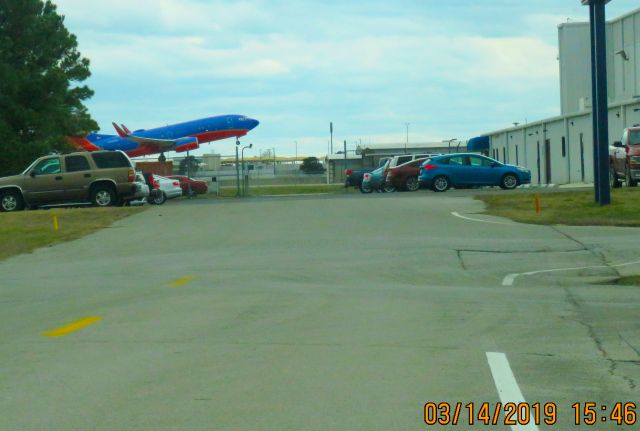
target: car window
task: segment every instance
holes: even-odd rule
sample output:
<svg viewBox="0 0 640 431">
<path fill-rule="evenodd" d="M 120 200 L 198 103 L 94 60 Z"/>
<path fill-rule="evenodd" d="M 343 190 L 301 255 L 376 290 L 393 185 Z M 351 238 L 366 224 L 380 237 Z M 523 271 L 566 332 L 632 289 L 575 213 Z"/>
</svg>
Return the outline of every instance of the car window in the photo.
<svg viewBox="0 0 640 431">
<path fill-rule="evenodd" d="M 633 130 L 631 131 L 630 132 L 630 142 L 629 140 L 630 145 L 640 145 L 640 130 Z"/>
<path fill-rule="evenodd" d="M 447 159 L 449 165 L 454 165 L 461 166 L 467 164 L 466 161 L 467 163 L 466 157 L 462 156 L 454 156 Z"/>
<path fill-rule="evenodd" d="M 43 160 L 37 164 L 33 171 L 35 174 L 39 175 L 56 174 L 61 173 L 60 158 L 51 158 Z"/>
<path fill-rule="evenodd" d="M 490 160 L 479 156 L 469 156 L 469 163 L 471 166 L 482 167 L 489 167 L 494 163 Z"/>
<path fill-rule="evenodd" d="M 412 160 L 413 156 L 402 156 L 398 157 L 396 165 L 400 165 Z"/>
<path fill-rule="evenodd" d="M 119 152 L 108 152 L 106 153 L 92 153 L 92 157 L 96 164 L 99 169 L 119 168 L 124 167 L 131 167 L 130 161 L 123 153 Z"/>
<path fill-rule="evenodd" d="M 79 155 L 74 156 L 66 156 L 65 159 L 66 172 L 75 172 L 89 170 L 91 169 L 88 161 L 85 156 Z"/>
</svg>

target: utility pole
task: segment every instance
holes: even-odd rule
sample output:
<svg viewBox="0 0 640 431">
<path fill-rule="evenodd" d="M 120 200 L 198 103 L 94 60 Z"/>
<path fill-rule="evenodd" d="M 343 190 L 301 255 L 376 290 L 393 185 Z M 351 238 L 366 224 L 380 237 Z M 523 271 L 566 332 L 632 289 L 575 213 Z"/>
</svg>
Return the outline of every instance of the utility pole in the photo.
<svg viewBox="0 0 640 431">
<path fill-rule="evenodd" d="M 606 28 L 605 5 L 611 0 L 581 0 L 582 5 L 589 5 L 590 23 L 592 72 L 592 114 L 594 154 L 594 191 L 596 202 L 602 206 L 611 204 L 608 160 L 609 156 L 608 127 L 607 67 L 606 60 Z"/>
<path fill-rule="evenodd" d="M 273 156 L 274 160 L 273 165 L 273 172 L 274 178 L 276 175 L 276 155 L 275 148 L 273 148 Z"/>
<path fill-rule="evenodd" d="M 409 131 L 409 127 L 410 123 L 406 122 L 408 123 L 405 123 L 406 129 L 406 135 L 405 150 L 405 154 L 407 154 L 408 139 Z"/>
<path fill-rule="evenodd" d="M 347 170 L 347 142 L 348 141 L 344 140 L 343 148 L 344 156 L 344 169 Z"/>
<path fill-rule="evenodd" d="M 334 123 L 330 122 L 330 154 L 333 154 L 333 124 Z"/>
</svg>

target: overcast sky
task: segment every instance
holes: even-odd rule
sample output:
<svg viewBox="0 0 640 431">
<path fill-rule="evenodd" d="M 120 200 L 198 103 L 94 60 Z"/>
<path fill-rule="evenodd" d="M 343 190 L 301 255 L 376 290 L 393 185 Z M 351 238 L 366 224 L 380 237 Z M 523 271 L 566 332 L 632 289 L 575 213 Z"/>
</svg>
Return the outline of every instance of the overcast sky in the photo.
<svg viewBox="0 0 640 431">
<path fill-rule="evenodd" d="M 334 147 L 346 139 L 351 150 L 356 142 L 371 143 L 404 142 L 408 122 L 410 142 L 435 142 L 452 138 L 465 139 L 518 122 L 540 119 L 560 114 L 557 50 L 557 25 L 562 22 L 588 20 L 588 8 L 580 5 L 580 0 L 335 0 L 250 0 L 242 1 L 192 0 L 56 0 L 69 30 L 78 36 L 81 53 L 91 60 L 92 77 L 87 83 L 96 93 L 87 104 L 103 133 L 113 133 L 111 121 L 123 122 L 131 129 L 150 128 L 218 114 L 242 114 L 261 120 L 261 124 L 242 141 L 259 149 L 275 147 L 278 154 L 294 154 L 296 140 L 299 154 L 326 155 L 330 121 L 334 122 Z M 614 0 L 606 7 L 609 20 L 639 7 L 638 0 Z M 233 153 L 233 139 L 204 145 L 204 152 Z"/>
</svg>

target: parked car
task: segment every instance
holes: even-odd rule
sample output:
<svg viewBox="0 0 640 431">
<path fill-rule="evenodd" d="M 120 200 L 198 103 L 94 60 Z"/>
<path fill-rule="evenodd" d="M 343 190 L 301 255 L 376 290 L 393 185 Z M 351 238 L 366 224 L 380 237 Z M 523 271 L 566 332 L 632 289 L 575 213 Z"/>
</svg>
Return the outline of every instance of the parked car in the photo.
<svg viewBox="0 0 640 431">
<path fill-rule="evenodd" d="M 407 163 L 413 161 L 420 159 L 425 159 L 441 155 L 442 154 L 433 153 L 435 154 L 413 154 L 397 155 L 391 158 L 388 165 L 388 169 L 392 169 L 396 167 Z"/>
<path fill-rule="evenodd" d="M 622 141 L 617 141 L 611 146 L 609 151 L 610 159 L 610 178 L 612 187 L 620 187 L 621 183 L 623 179 L 627 187 L 636 187 L 640 178 L 640 127 L 629 128 L 623 130 Z"/>
<path fill-rule="evenodd" d="M 150 188 L 141 172 L 137 172 L 134 183 L 137 189 L 136 192 L 132 198 L 125 201 L 125 205 L 143 205 L 147 200 L 150 194 Z"/>
<path fill-rule="evenodd" d="M 420 187 L 420 183 L 418 178 L 420 173 L 420 166 L 426 159 L 422 158 L 407 162 L 394 168 L 389 169 L 387 174 L 386 181 L 396 189 L 404 189 L 408 191 L 417 191 Z"/>
<path fill-rule="evenodd" d="M 352 170 L 350 169 L 345 171 L 346 178 L 345 179 L 345 187 L 353 186 L 358 188 L 362 191 L 361 185 L 365 174 L 370 173 L 375 170 L 387 164 L 390 158 L 381 158 L 377 167 L 368 168 L 360 170 Z M 363 193 L 367 193 L 365 190 Z"/>
<path fill-rule="evenodd" d="M 180 183 L 183 193 L 185 196 L 189 195 L 189 189 L 192 195 L 201 194 L 206 194 L 208 191 L 208 185 L 206 181 L 198 180 L 181 175 L 173 175 L 166 178 L 173 179 L 177 179 Z"/>
<path fill-rule="evenodd" d="M 513 189 L 522 184 L 530 184 L 531 176 L 531 171 L 525 168 L 501 163 L 488 157 L 476 154 L 466 153 L 454 154 L 434 157 L 423 162 L 420 167 L 420 174 L 419 178 L 420 184 L 431 188 L 437 192 L 443 192 L 451 187 L 480 186 L 499 186 L 504 189 Z"/>
<path fill-rule="evenodd" d="M 182 189 L 178 180 L 172 179 L 158 175 L 152 174 L 151 179 L 154 188 L 159 191 L 150 198 L 149 203 L 159 205 L 163 204 L 166 200 L 176 198 L 182 196 Z"/>
<path fill-rule="evenodd" d="M 42 157 L 36 160 L 19 175 L 0 178 L 0 211 L 8 212 L 21 210 L 27 207 L 33 208 L 42 206 L 80 204 L 90 203 L 99 207 L 112 206 L 132 199 L 136 192 L 134 164 L 123 151 L 96 151 L 94 152 L 78 152 L 65 155 L 51 155 Z"/>
<path fill-rule="evenodd" d="M 395 187 L 391 184 L 386 181 L 386 177 L 388 169 L 389 159 L 384 165 L 369 173 L 364 174 L 362 183 L 360 189 L 361 193 L 370 193 L 375 190 L 378 191 L 391 192 L 395 192 Z"/>
</svg>

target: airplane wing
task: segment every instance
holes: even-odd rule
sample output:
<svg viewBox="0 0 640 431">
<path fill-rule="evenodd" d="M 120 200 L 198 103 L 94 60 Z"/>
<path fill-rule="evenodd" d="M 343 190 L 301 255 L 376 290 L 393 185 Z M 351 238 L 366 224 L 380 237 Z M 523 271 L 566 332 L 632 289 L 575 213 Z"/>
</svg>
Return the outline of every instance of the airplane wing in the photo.
<svg viewBox="0 0 640 431">
<path fill-rule="evenodd" d="M 197 137 L 186 137 L 175 139 L 162 139 L 142 137 L 132 134 L 128 134 L 126 138 L 134 141 L 150 149 L 158 152 L 171 151 L 182 152 L 199 148 L 199 143 Z"/>
</svg>

